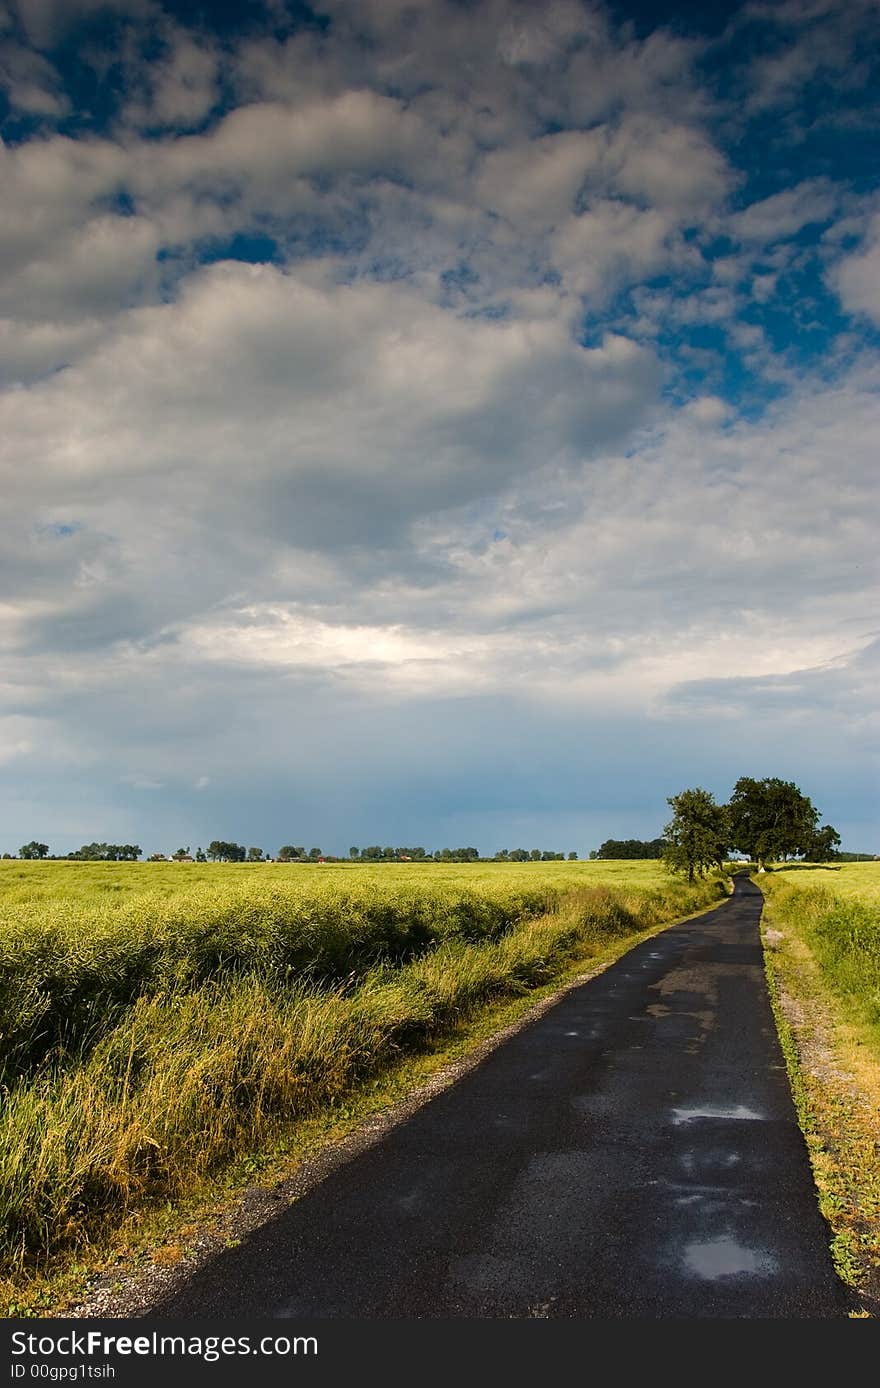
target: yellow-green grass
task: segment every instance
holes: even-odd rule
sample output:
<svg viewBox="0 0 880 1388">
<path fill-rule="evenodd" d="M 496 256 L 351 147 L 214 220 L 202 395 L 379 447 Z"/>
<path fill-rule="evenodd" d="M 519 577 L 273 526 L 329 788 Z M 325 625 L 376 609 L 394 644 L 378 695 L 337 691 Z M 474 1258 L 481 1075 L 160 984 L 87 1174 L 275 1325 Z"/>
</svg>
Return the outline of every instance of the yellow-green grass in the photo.
<svg viewBox="0 0 880 1388">
<path fill-rule="evenodd" d="M 176 891 L 135 891 L 111 906 L 82 891 L 85 877 L 73 873 L 80 893 L 6 902 L 4 934 L 0 939 L 7 1065 L 0 1135 L 0 1252 L 19 1267 L 79 1245 L 141 1205 L 174 1198 L 194 1180 L 259 1147 L 280 1126 L 301 1121 L 493 1000 L 526 992 L 555 978 L 575 955 L 585 957 L 652 925 L 696 911 L 724 894 L 718 880 L 690 886 L 657 874 L 655 865 L 614 865 L 615 889 L 604 885 L 593 865 L 583 864 L 579 880 L 561 874 L 567 864 L 534 864 L 527 868 L 481 867 L 482 882 L 468 877 L 468 868 L 442 868 L 446 881 L 430 865 L 351 869 L 206 868 L 210 878 L 192 882 L 189 866 L 169 868 Z M 152 866 L 89 867 L 92 880 L 148 877 Z M 28 871 L 52 875 L 63 884 L 68 864 L 37 864 Z"/>
<path fill-rule="evenodd" d="M 484 865 L 391 864 L 371 867 L 37 863 L 11 867 L 5 863 L 0 900 L 0 1078 L 93 1045 L 137 997 L 198 985 L 204 980 L 244 975 L 335 986 L 383 963 L 400 963 L 444 942 L 495 940 L 517 924 L 549 912 L 570 892 L 603 885 L 643 897 L 668 891 L 668 879 L 657 863 Z"/>
<path fill-rule="evenodd" d="M 780 879 L 800 888 L 825 887 L 836 895 L 844 898 L 880 906 L 880 861 L 871 861 L 823 865 L 813 865 L 779 866 L 773 869 L 773 880 Z"/>
<path fill-rule="evenodd" d="M 415 861 L 408 863 L 233 863 L 113 862 L 0 860 L 0 909 L 42 901 L 86 902 L 111 907 L 146 892 L 172 897 L 195 886 L 217 889 L 229 884 L 260 890 L 282 881 L 303 890 L 330 883 L 403 884 L 437 884 L 484 889 L 532 888 L 537 884 L 552 890 L 598 882 L 629 887 L 659 886 L 669 880 L 660 860 L 601 860 L 512 863 L 485 861 L 465 864 Z"/>
<path fill-rule="evenodd" d="M 866 1040 L 874 1049 L 880 1063 L 880 881 L 879 864 L 842 864 L 839 871 L 791 869 L 774 871 L 756 878 L 765 894 L 773 922 L 783 930 L 792 931 L 811 952 L 826 986 L 833 991 L 851 1019 L 864 1026 Z"/>
<path fill-rule="evenodd" d="M 877 892 L 879 863 L 841 864 L 840 873 L 822 872 L 823 885 L 813 885 L 822 869 L 777 871 L 756 877 L 767 899 L 763 922 L 768 978 L 798 1111 L 810 1154 L 821 1206 L 832 1232 L 832 1251 L 839 1274 L 863 1296 L 864 1314 L 880 1315 L 880 1060 L 880 903 Z"/>
</svg>

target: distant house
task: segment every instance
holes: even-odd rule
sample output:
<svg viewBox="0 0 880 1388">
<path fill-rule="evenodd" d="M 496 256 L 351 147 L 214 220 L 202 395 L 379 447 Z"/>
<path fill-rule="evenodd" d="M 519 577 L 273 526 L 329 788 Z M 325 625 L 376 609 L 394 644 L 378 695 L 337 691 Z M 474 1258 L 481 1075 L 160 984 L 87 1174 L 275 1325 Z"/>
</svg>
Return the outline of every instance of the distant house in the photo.
<svg viewBox="0 0 880 1388">
<path fill-rule="evenodd" d="M 178 862 L 195 862 L 194 858 L 190 855 L 186 855 L 178 856 L 175 855 L 174 860 Z"/>
</svg>

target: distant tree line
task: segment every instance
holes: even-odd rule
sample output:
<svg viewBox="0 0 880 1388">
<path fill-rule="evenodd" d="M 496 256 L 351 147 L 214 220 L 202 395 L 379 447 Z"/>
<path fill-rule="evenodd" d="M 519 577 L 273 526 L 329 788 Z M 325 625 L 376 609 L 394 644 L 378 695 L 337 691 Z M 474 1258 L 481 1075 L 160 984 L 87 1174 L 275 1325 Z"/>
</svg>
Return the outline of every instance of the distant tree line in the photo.
<svg viewBox="0 0 880 1388">
<path fill-rule="evenodd" d="M 598 850 L 590 853 L 590 858 L 602 860 L 611 859 L 661 859 L 667 845 L 666 839 L 661 837 L 646 841 L 635 839 L 616 840 L 612 839 L 606 840 Z"/>
<path fill-rule="evenodd" d="M 278 849 L 276 862 L 352 862 L 411 861 L 466 862 L 485 861 L 475 847 L 443 848 L 429 853 L 423 846 L 401 847 L 372 845 L 362 849 L 351 847 L 347 859 L 325 853 L 318 847 L 284 845 Z M 193 855 L 189 847 L 181 847 L 169 855 L 154 853 L 146 860 L 152 862 L 173 860 L 181 862 L 272 862 L 272 855 L 257 847 L 247 847 L 234 841 L 212 840 L 205 852 L 200 846 Z M 98 861 L 129 861 L 138 859 L 143 855 L 140 846 L 93 843 L 66 854 L 50 855 L 48 845 L 34 840 L 20 848 L 19 857 L 25 859 L 59 858 Z M 500 850 L 490 861 L 515 862 L 565 860 L 566 853 L 546 850 L 517 848 Z M 577 860 L 577 852 L 568 852 L 568 860 Z"/>
<path fill-rule="evenodd" d="M 123 845 L 94 842 L 63 855 L 55 855 L 67 860 L 108 861 L 134 861 L 142 857 L 142 849 L 137 845 L 127 844 Z M 19 857 L 23 859 L 44 859 L 50 857 L 48 845 L 34 840 L 20 847 Z"/>
<path fill-rule="evenodd" d="M 566 854 L 562 852 L 536 849 L 528 850 L 518 848 L 511 850 L 502 850 L 494 856 L 494 861 L 509 861 L 513 862 L 538 861 L 562 861 L 566 859 Z M 571 861 L 576 861 L 578 857 L 577 852 L 569 852 L 567 858 Z"/>
<path fill-rule="evenodd" d="M 744 854 L 763 868 L 766 863 L 791 858 L 812 862 L 875 860 L 876 855 L 840 852 L 840 835 L 831 824 L 819 825 L 819 812 L 794 783 L 775 778 L 739 777 L 728 804 L 718 804 L 710 792 L 698 787 L 667 798 L 673 814 L 661 837 L 650 840 L 610 838 L 588 856 L 594 860 L 662 858 L 671 870 L 685 872 L 690 880 L 724 864 L 733 851 Z M 364 848 L 350 847 L 347 859 L 324 853 L 317 847 L 283 845 L 278 851 L 277 862 L 354 862 L 369 863 L 393 861 L 483 862 L 476 847 L 444 848 L 429 852 L 423 846 L 401 847 L 373 845 Z M 170 857 L 181 862 L 272 862 L 272 856 L 259 847 L 246 847 L 234 841 L 212 840 L 205 853 L 200 846 L 192 856 L 189 848 L 178 848 Z M 92 842 L 59 858 L 90 861 L 135 861 L 143 855 L 140 846 Z M 579 854 L 537 849 L 500 849 L 489 862 L 577 861 Z M 21 859 L 45 859 L 50 857 L 48 845 L 33 839 L 18 850 Z M 165 855 L 157 852 L 148 861 L 167 861 Z"/>
</svg>

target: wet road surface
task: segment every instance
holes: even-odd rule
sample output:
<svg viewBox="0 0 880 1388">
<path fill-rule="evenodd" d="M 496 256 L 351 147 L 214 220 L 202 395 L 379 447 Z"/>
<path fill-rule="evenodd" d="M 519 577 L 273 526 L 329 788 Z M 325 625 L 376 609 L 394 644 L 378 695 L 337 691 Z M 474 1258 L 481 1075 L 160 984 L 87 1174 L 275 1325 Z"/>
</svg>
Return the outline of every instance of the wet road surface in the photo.
<svg viewBox="0 0 880 1388">
<path fill-rule="evenodd" d="M 545 1014 L 490 1054 L 478 1067 L 243 1241 L 208 1264 L 149 1315 L 383 1318 L 803 1318 L 846 1316 L 847 1298 L 833 1270 L 803 1138 L 797 1123 L 765 985 L 758 926 L 763 898 L 752 882 L 738 877 L 732 902 L 643 942 L 596 978 L 572 990 Z"/>
</svg>

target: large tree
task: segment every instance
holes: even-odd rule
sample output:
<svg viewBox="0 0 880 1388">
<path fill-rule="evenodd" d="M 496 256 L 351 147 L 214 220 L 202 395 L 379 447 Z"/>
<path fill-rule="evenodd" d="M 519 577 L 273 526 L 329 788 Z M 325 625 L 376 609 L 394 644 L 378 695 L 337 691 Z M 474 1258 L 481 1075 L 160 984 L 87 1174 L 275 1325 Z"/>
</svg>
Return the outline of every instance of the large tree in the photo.
<svg viewBox="0 0 880 1388">
<path fill-rule="evenodd" d="M 686 873 L 688 882 L 692 882 L 696 876 L 702 877 L 713 867 L 722 865 L 728 850 L 729 832 L 726 807 L 717 804 L 711 792 L 700 788 L 691 788 L 667 799 L 673 811 L 673 818 L 664 828 L 665 847 L 662 858 L 671 871 Z"/>
<path fill-rule="evenodd" d="M 814 844 L 819 813 L 808 797 L 803 794 L 794 782 L 770 776 L 761 780 L 745 776 L 737 781 L 729 803 L 729 809 L 732 845 L 758 863 L 759 871 L 768 862 L 809 853 Z"/>
<path fill-rule="evenodd" d="M 47 857 L 49 850 L 47 845 L 36 841 L 32 841 L 20 847 L 19 854 L 22 859 L 41 859 Z"/>
<path fill-rule="evenodd" d="M 214 840 L 208 845 L 207 856 L 213 861 L 245 861 L 247 848 L 234 842 Z"/>
</svg>

